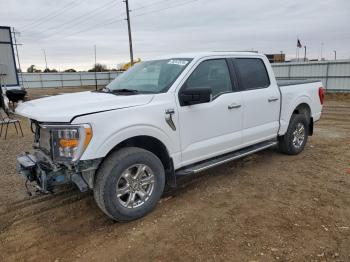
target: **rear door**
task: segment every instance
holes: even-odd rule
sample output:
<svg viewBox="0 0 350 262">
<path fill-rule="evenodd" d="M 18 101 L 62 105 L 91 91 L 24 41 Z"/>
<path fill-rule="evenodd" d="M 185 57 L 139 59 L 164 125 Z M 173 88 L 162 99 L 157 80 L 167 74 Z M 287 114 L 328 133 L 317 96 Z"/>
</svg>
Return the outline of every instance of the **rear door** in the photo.
<svg viewBox="0 0 350 262">
<path fill-rule="evenodd" d="M 232 61 L 238 77 L 239 87 L 242 97 L 244 111 L 243 112 L 243 128 L 242 133 L 243 145 L 246 146 L 253 144 L 276 137 L 279 126 L 280 100 L 280 93 L 275 81 L 270 81 L 269 75 L 263 60 L 260 58 L 234 58 Z"/>
</svg>

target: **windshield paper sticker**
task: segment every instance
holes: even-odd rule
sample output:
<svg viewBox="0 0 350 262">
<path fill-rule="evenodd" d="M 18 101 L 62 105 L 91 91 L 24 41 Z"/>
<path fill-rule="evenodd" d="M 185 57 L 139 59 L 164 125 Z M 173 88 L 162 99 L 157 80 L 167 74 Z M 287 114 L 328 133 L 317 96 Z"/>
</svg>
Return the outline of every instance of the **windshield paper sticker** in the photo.
<svg viewBox="0 0 350 262">
<path fill-rule="evenodd" d="M 184 66 L 188 64 L 188 61 L 184 60 L 171 60 L 167 63 L 170 64 Z"/>
</svg>

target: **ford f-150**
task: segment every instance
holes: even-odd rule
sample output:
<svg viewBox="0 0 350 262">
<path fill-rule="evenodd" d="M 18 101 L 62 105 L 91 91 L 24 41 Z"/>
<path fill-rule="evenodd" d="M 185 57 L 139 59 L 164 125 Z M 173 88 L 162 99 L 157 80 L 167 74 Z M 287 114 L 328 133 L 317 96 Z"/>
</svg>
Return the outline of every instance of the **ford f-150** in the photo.
<svg viewBox="0 0 350 262">
<path fill-rule="evenodd" d="M 18 170 L 28 181 L 36 183 L 41 192 L 52 192 L 57 185 L 74 182 L 81 191 L 92 190 L 97 204 L 105 214 L 117 221 L 127 221 L 139 218 L 150 212 L 157 204 L 166 185 L 174 187 L 179 177 L 191 175 L 215 166 L 276 145 L 281 152 L 291 155 L 300 153 L 307 142 L 308 136 L 313 134 L 314 123 L 320 119 L 324 96 L 322 85 L 320 81 L 277 82 L 271 66 L 264 55 L 246 52 L 207 52 L 172 55 L 139 63 L 122 74 L 101 90 L 54 96 L 21 103 L 16 110 L 17 114 L 29 118 L 34 136 L 34 149 L 32 153 L 24 153 L 18 156 Z"/>
</svg>

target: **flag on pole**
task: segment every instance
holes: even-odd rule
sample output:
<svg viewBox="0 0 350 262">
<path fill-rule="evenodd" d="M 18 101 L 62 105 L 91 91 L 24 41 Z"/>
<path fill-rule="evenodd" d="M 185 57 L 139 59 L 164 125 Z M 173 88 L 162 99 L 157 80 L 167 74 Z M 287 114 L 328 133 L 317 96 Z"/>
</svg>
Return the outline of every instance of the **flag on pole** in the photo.
<svg viewBox="0 0 350 262">
<path fill-rule="evenodd" d="M 302 45 L 300 40 L 298 38 L 297 41 L 297 46 L 298 48 L 302 48 Z"/>
</svg>

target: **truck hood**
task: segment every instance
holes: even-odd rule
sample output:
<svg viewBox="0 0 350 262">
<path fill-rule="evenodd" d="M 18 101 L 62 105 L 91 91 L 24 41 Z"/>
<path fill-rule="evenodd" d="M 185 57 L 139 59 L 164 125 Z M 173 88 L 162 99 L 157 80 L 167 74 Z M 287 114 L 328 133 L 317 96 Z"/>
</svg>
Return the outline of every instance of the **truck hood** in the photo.
<svg viewBox="0 0 350 262">
<path fill-rule="evenodd" d="M 16 113 L 22 116 L 41 122 L 70 122 L 73 118 L 77 116 L 112 110 L 138 106 L 147 104 L 151 101 L 154 95 L 150 94 L 142 95 L 144 94 L 136 95 L 116 95 L 109 93 L 86 91 L 88 92 L 83 92 L 53 96 L 29 101 L 19 104 L 16 109 Z"/>
</svg>

